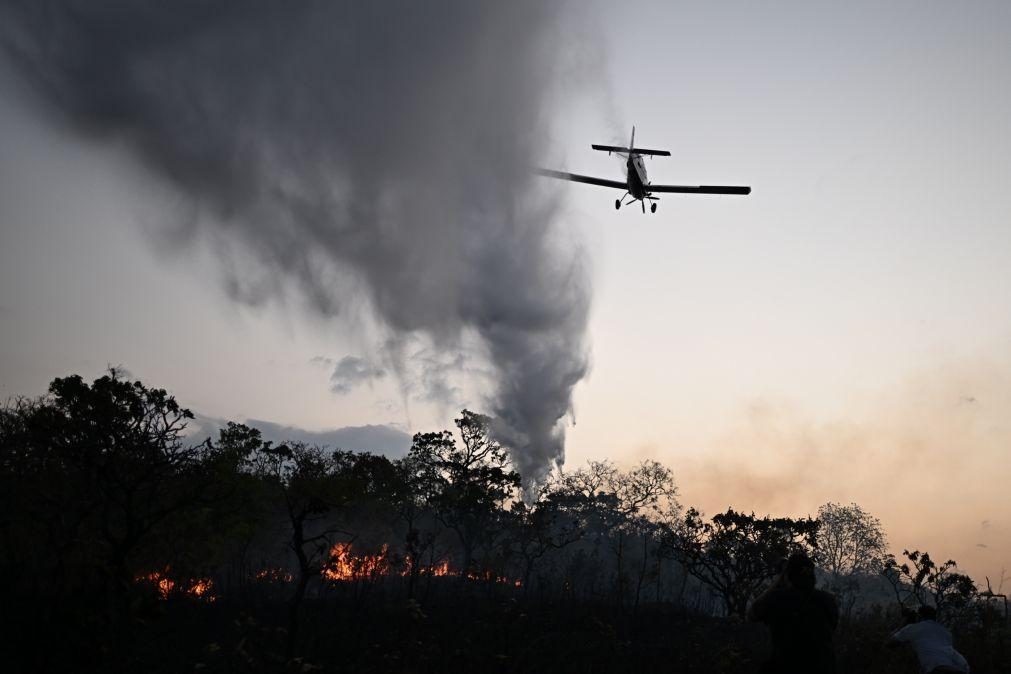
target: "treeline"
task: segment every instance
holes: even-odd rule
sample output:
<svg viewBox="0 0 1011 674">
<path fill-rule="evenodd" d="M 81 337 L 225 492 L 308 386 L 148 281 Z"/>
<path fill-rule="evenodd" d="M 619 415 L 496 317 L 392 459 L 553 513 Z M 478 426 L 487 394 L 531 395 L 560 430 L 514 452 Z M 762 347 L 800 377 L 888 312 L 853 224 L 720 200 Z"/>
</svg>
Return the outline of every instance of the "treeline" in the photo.
<svg viewBox="0 0 1011 674">
<path fill-rule="evenodd" d="M 877 603 L 905 606 L 931 602 L 948 618 L 979 622 L 992 604 L 952 562 L 937 565 L 926 553 L 907 552 L 901 562 L 889 557 L 880 523 L 857 505 L 824 504 L 815 518 L 762 517 L 732 510 L 709 517 L 679 503 L 672 470 L 651 460 L 624 471 L 605 461 L 554 474 L 526 491 L 506 449 L 493 438 L 490 418 L 464 410 L 455 430 L 415 435 L 408 455 L 402 459 L 295 443 L 273 444 L 247 425 L 229 424 L 216 437 L 196 444 L 185 432 L 192 415 L 163 390 L 128 381 L 113 371 L 89 384 L 78 376 L 55 379 L 43 398 L 9 400 L 0 411 L 0 588 L 8 609 L 5 634 L 14 650 L 36 641 L 40 625 L 66 627 L 60 642 L 73 669 L 101 668 L 111 654 L 130 652 L 140 635 L 173 604 L 204 612 L 268 610 L 276 619 L 277 662 L 294 662 L 303 651 L 307 615 L 319 615 L 314 606 L 406 605 L 419 612 L 446 601 L 519 601 L 536 605 L 603 606 L 633 614 L 647 606 L 668 605 L 696 615 L 744 617 L 748 604 L 777 573 L 782 559 L 800 549 L 818 560 L 823 585 L 835 592 L 848 618 Z M 53 663 L 54 653 L 40 653 L 38 662 Z M 313 618 L 314 637 L 326 627 Z"/>
</svg>

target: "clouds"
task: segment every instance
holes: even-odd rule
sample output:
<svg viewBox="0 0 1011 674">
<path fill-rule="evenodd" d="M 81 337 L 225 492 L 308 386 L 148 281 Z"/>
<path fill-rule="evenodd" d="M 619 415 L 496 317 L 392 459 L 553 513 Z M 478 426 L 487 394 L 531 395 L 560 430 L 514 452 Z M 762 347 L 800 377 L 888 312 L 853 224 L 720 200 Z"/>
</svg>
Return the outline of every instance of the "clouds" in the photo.
<svg viewBox="0 0 1011 674">
<path fill-rule="evenodd" d="M 564 418 L 572 408 L 572 389 L 587 372 L 588 270 L 581 246 L 558 223 L 559 202 L 537 191 L 528 169 L 548 147 L 547 121 L 561 72 L 574 72 L 564 37 L 565 4 L 528 1 L 419 3 L 406 1 L 297 3 L 184 0 L 169 5 L 151 0 L 112 5 L 56 0 L 13 0 L 0 9 L 0 35 L 26 77 L 84 136 L 121 142 L 192 201 L 194 214 L 161 238 L 178 246 L 207 245 L 219 255 L 224 285 L 235 300 L 253 305 L 294 295 L 322 316 L 349 316 L 349 306 L 364 305 L 392 341 L 425 340 L 449 359 L 470 336 L 480 343 L 494 374 L 485 396 L 525 475 L 535 478 L 563 456 Z M 349 367 L 334 383 L 338 390 L 352 387 L 377 373 Z"/>
</svg>

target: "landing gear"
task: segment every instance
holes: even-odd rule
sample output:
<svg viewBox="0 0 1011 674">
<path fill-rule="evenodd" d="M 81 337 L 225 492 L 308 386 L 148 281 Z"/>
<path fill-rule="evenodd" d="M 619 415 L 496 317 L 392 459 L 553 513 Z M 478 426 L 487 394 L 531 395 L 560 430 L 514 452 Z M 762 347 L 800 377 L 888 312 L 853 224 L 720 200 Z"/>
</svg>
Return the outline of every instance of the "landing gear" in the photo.
<svg viewBox="0 0 1011 674">
<path fill-rule="evenodd" d="M 621 200 L 620 199 L 616 199 L 615 204 L 615 208 L 616 210 L 620 209 L 621 204 Z"/>
<path fill-rule="evenodd" d="M 655 213 L 657 209 L 657 204 L 654 202 L 655 203 L 651 203 L 650 209 L 651 213 Z"/>
</svg>

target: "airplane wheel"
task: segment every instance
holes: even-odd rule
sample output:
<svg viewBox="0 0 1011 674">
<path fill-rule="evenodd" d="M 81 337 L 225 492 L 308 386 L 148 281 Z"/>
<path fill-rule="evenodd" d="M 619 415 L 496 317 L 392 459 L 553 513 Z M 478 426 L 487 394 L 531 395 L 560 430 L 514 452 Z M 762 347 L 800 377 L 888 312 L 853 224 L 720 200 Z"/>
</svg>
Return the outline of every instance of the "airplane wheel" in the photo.
<svg viewBox="0 0 1011 674">
<path fill-rule="evenodd" d="M 616 210 L 620 209 L 621 204 L 621 200 L 619 199 L 615 201 L 615 208 Z"/>
<path fill-rule="evenodd" d="M 651 209 L 651 213 L 655 213 L 657 209 L 657 205 L 656 203 L 652 203 L 651 206 L 650 211 Z"/>
</svg>

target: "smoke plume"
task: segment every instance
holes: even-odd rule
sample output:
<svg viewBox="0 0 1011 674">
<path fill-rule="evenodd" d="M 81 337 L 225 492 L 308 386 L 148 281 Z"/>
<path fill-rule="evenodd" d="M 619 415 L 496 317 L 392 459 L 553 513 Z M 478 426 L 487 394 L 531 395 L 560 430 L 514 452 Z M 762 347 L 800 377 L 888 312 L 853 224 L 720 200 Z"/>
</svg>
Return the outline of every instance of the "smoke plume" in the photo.
<svg viewBox="0 0 1011 674">
<path fill-rule="evenodd" d="M 17 66 L 82 134 L 128 144 L 144 162 L 191 197 L 198 214 L 172 234 L 184 242 L 215 246 L 226 258 L 227 288 L 237 299 L 256 304 L 292 289 L 322 315 L 335 315 L 362 296 L 394 340 L 424 338 L 450 352 L 465 338 L 482 343 L 496 376 L 490 402 L 525 477 L 535 479 L 563 457 L 564 417 L 571 411 L 573 386 L 586 374 L 589 292 L 584 258 L 557 223 L 558 202 L 537 191 L 528 169 L 547 148 L 547 113 L 568 56 L 561 32 L 563 5 L 536 1 L 251 2 L 247 0 L 142 0 L 114 4 L 61 0 L 8 0 L 0 10 L 0 37 Z"/>
<path fill-rule="evenodd" d="M 330 388 L 334 393 L 347 394 L 360 385 L 385 376 L 385 371 L 373 365 L 366 360 L 355 356 L 345 356 L 337 364 L 333 370 L 330 380 Z"/>
</svg>

